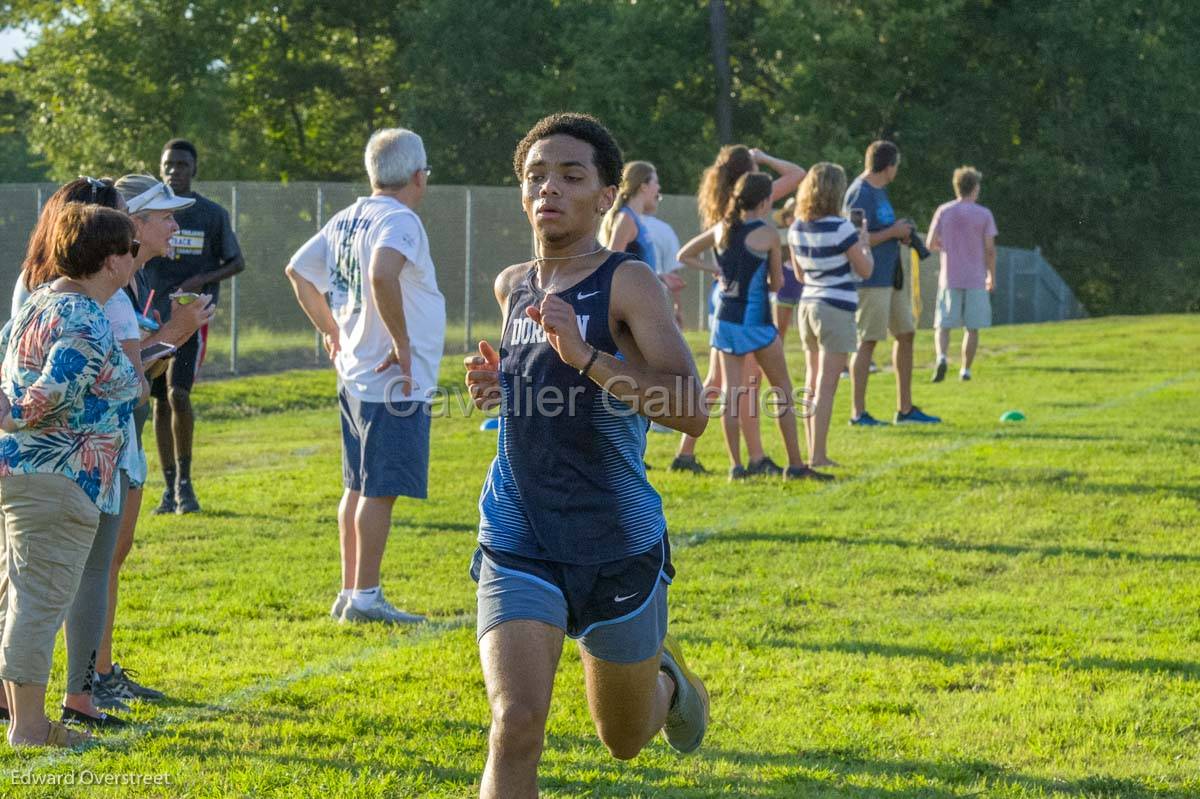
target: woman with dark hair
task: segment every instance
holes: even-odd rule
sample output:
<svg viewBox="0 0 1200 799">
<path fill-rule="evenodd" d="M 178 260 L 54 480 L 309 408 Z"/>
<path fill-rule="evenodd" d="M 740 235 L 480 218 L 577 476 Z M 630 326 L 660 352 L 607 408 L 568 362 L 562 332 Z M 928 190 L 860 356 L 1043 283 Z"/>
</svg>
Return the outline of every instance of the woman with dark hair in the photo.
<svg viewBox="0 0 1200 799">
<path fill-rule="evenodd" d="M 778 175 L 771 183 L 770 200 L 774 202 L 792 193 L 803 178 L 806 171 L 798 165 L 772 156 L 757 148 L 749 148 L 741 144 L 722 147 L 712 165 L 705 170 L 698 193 L 698 209 L 702 228 L 708 230 L 718 223 L 724 215 L 738 180 L 746 174 L 759 172 L 761 167 L 769 168 Z M 752 357 L 747 363 L 748 402 L 756 413 L 742 419 L 742 433 L 745 437 L 749 454 L 748 474 L 778 475 L 784 471 L 763 453 L 757 412 L 759 369 Z M 702 474 L 705 470 L 695 458 L 696 438 L 684 435 L 670 468 L 674 471 L 690 471 Z M 722 384 L 721 362 L 716 349 L 712 349 L 704 389 L 706 396 Z M 718 286 L 714 279 L 709 301 L 710 328 Z M 715 271 L 696 259 L 693 266 L 711 272 Z"/>
<path fill-rule="evenodd" d="M 66 617 L 96 537 L 101 513 L 118 514 L 121 502 L 120 460 L 126 439 L 126 424 L 135 406 L 148 394 L 148 384 L 117 342 L 102 306 L 133 277 L 138 246 L 129 217 L 113 209 L 67 202 L 53 219 L 47 244 L 58 278 L 34 290 L 0 340 L 3 362 L 0 368 L 0 547 L 0 561 L 7 567 L 0 579 L 0 672 L 11 718 L 7 739 L 13 745 L 75 746 L 89 737 L 49 720 L 43 711 L 55 633 Z"/>
<path fill-rule="evenodd" d="M 774 390 L 780 411 L 777 421 L 789 457 L 785 478 L 826 478 L 805 465 L 799 448 L 791 383 L 781 343 L 771 317 L 769 291 L 782 286 L 781 248 L 779 236 L 763 219 L 770 214 L 772 189 L 770 177 L 759 173 L 747 173 L 738 180 L 723 218 L 713 227 L 688 242 L 678 255 L 680 261 L 700 269 L 699 254 L 711 249 L 716 253 L 720 277 L 713 316 L 710 344 L 719 354 L 724 398 L 723 429 L 731 462 L 730 480 L 741 480 L 752 473 L 742 465 L 739 436 L 741 418 L 757 419 L 750 409 L 750 390 L 746 379 L 748 356 L 754 356 Z"/>
</svg>

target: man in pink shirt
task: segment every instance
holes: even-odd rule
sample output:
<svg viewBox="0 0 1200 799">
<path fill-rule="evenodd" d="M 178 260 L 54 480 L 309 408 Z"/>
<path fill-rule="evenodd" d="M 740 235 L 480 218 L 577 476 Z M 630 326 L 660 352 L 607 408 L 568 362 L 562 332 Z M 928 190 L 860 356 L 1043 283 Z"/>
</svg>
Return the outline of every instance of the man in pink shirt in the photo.
<svg viewBox="0 0 1200 799">
<path fill-rule="evenodd" d="M 928 234 L 929 249 L 940 251 L 941 266 L 935 321 L 937 349 L 937 366 L 931 382 L 941 382 L 945 377 L 951 328 L 964 327 L 960 380 L 971 380 L 970 370 L 978 345 L 978 330 L 991 325 L 990 292 L 994 290 L 996 257 L 995 240 L 997 230 L 991 211 L 978 203 L 982 174 L 972 166 L 963 166 L 954 171 L 953 184 L 957 199 L 942 205 L 935 212 Z"/>
</svg>

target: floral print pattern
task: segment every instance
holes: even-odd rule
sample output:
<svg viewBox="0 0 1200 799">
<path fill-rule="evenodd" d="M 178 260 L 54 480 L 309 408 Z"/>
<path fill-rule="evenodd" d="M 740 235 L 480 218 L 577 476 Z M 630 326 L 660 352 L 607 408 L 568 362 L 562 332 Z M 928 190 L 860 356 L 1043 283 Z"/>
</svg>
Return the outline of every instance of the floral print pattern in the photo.
<svg viewBox="0 0 1200 799">
<path fill-rule="evenodd" d="M 54 291 L 45 286 L 34 293 L 0 336 L 0 352 L 4 352 L 0 373 L 0 388 L 12 404 L 12 417 L 18 428 L 14 433 L 0 433 L 0 478 L 15 474 L 44 473 L 61 474 L 76 482 L 104 513 L 116 514 L 120 508 L 118 465 L 126 437 L 126 424 L 139 398 L 140 376 L 117 342 L 101 305 L 82 294 Z"/>
</svg>

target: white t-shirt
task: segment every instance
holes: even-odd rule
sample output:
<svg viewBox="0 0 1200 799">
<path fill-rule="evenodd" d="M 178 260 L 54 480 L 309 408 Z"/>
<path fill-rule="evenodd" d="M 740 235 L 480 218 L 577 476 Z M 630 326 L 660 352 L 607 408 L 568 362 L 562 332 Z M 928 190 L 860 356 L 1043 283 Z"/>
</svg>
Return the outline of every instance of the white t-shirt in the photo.
<svg viewBox="0 0 1200 799">
<path fill-rule="evenodd" d="M 439 291 L 426 233 L 418 216 L 400 201 L 388 196 L 360 197 L 355 204 L 338 213 L 291 257 L 290 267 L 330 297 L 330 305 L 339 328 L 339 354 L 334 363 L 343 387 L 355 398 L 368 402 L 415 400 L 430 401 L 435 390 L 445 334 L 445 300 Z M 392 338 L 375 305 L 368 272 L 374 251 L 383 248 L 394 249 L 406 258 L 400 277 L 406 326 L 411 345 L 413 386 L 409 392 L 396 365 L 379 375 L 374 370 L 390 355 Z"/>
<path fill-rule="evenodd" d="M 671 273 L 680 268 L 681 264 L 677 261 L 676 256 L 680 248 L 680 242 L 677 235 L 671 226 L 663 220 L 644 214 L 641 219 L 657 255 L 656 264 L 656 272 L 660 275 Z"/>
<path fill-rule="evenodd" d="M 119 345 L 127 341 L 139 341 L 141 336 L 135 310 L 127 294 L 123 289 L 118 289 L 104 306 L 104 311 Z M 144 452 L 140 450 L 137 444 L 135 424 L 131 415 L 126 425 L 125 434 L 126 440 L 118 467 L 127 471 L 131 483 L 139 485 L 144 484 L 148 470 Z"/>
</svg>

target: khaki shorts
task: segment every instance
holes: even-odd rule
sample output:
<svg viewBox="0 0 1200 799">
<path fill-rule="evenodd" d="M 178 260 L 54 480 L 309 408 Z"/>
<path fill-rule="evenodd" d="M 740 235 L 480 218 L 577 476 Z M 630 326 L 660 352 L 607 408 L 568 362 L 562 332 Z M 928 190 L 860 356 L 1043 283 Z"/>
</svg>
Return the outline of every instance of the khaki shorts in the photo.
<svg viewBox="0 0 1200 799">
<path fill-rule="evenodd" d="M 824 301 L 816 300 L 800 302 L 798 324 L 801 338 L 807 350 L 837 353 L 854 353 L 857 349 L 855 317 L 853 312 L 837 308 Z"/>
<path fill-rule="evenodd" d="M 905 290 L 899 290 L 889 287 L 868 287 L 858 286 L 857 330 L 859 342 L 868 341 L 882 341 L 887 339 L 889 331 L 895 337 L 915 332 L 915 326 L 909 293 Z"/>
<path fill-rule="evenodd" d="M 24 684 L 47 685 L 56 635 L 75 596 L 96 533 L 101 511 L 76 482 L 58 474 L 18 474 L 0 478 L 0 671 L 0 679 Z"/>
<path fill-rule="evenodd" d="M 992 312 L 989 292 L 985 289 L 958 289 L 940 288 L 938 294 L 935 321 L 935 328 L 956 328 L 965 327 L 974 330 L 991 326 Z"/>
</svg>

